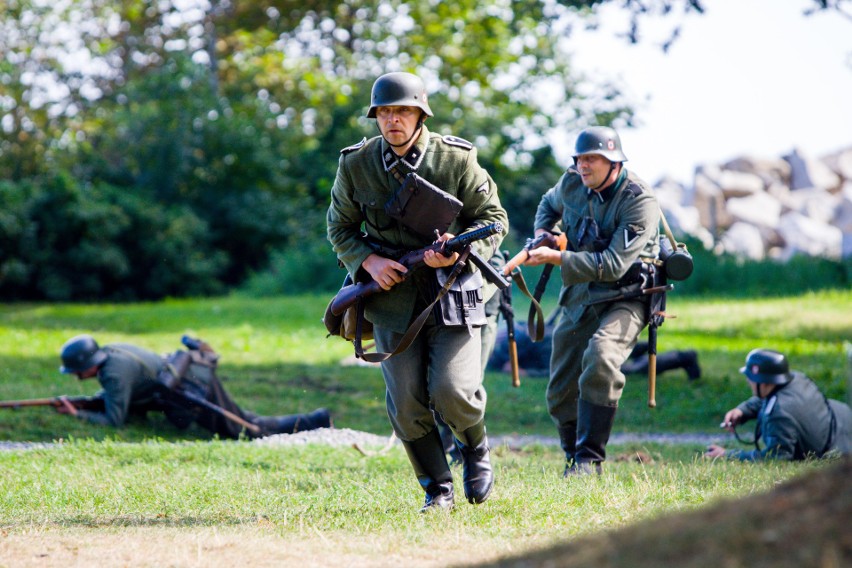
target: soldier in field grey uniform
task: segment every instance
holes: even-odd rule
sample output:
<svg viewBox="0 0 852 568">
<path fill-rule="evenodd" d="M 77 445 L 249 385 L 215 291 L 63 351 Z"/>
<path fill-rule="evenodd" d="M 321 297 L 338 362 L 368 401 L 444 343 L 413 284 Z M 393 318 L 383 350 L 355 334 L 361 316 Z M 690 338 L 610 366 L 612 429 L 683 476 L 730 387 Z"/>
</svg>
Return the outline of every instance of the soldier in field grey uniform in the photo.
<svg viewBox="0 0 852 568">
<path fill-rule="evenodd" d="M 132 413 L 143 415 L 150 411 L 162 411 L 170 422 L 180 428 L 185 428 L 194 422 L 222 438 L 237 439 L 243 434 L 253 437 L 331 427 L 330 415 L 326 409 L 319 409 L 311 413 L 279 416 L 260 416 L 241 409 L 230 397 L 215 374 L 216 358 L 207 357 L 190 365 L 180 383 L 180 389 L 221 408 L 258 427 L 260 432 L 243 431 L 243 427 L 221 415 L 175 395 L 158 377 L 167 366 L 166 360 L 158 354 L 131 344 L 117 343 L 100 346 L 91 335 L 83 334 L 69 339 L 63 346 L 60 353 L 62 364 L 59 372 L 76 375 L 80 381 L 96 378 L 103 389 L 93 398 L 103 401 L 103 411 L 78 410 L 69 404 L 57 407 L 58 411 L 95 424 L 122 427 Z"/>
<path fill-rule="evenodd" d="M 557 428 L 567 460 L 564 476 L 600 472 L 617 407 L 625 382 L 621 367 L 630 354 L 648 320 L 647 297 L 587 305 L 588 301 L 616 295 L 619 291 L 645 287 L 648 271 L 646 261 L 655 259 L 659 252 L 659 205 L 648 185 L 622 165 L 626 161 L 617 132 L 609 127 L 591 127 L 580 132 L 575 145 L 574 164 L 542 198 L 536 212 L 535 235 L 551 231 L 559 225 L 568 238 L 568 250 L 563 252 L 543 247 L 531 250 L 527 265 L 552 264 L 561 267 L 562 287 L 559 299 L 559 322 L 554 330 L 549 382 L 546 395 L 549 412 Z"/>
<path fill-rule="evenodd" d="M 441 239 L 498 221 L 508 228 L 507 215 L 498 198 L 497 189 L 489 174 L 477 162 L 477 151 L 467 140 L 431 133 L 423 123 L 432 114 L 422 80 L 413 74 L 397 72 L 380 76 L 373 85 L 368 117 L 375 118 L 381 135 L 342 150 L 327 217 L 329 239 L 340 261 L 354 278 L 368 277 L 379 283 L 385 292 L 372 295 L 366 301 L 365 317 L 373 323 L 377 349 L 387 352 L 394 350 L 414 317 L 433 301 L 435 269 L 453 265 L 459 255 L 448 257 L 429 251 L 424 258 L 426 266 L 404 279 L 405 267 L 377 251 L 376 246 L 414 251 L 430 244 L 436 238 L 417 234 L 383 208 L 400 186 L 399 179 L 412 171 L 462 202 L 462 209 Z M 482 385 L 480 327 L 451 327 L 438 325 L 432 315 L 409 348 L 383 362 L 387 411 L 394 431 L 404 445 L 419 482 L 426 494 L 423 511 L 451 508 L 454 504 L 453 480 L 429 404 L 451 428 L 463 458 L 465 495 L 471 503 L 480 503 L 489 497 L 493 483 L 484 418 L 487 396 Z M 504 237 L 503 233 L 473 244 L 483 258 L 490 258 Z M 416 214 L 429 215 L 428 210 Z"/>
<path fill-rule="evenodd" d="M 710 445 L 705 455 L 712 458 L 723 457 L 740 461 L 781 460 L 801 460 L 811 457 L 819 458 L 832 454 L 849 454 L 852 450 L 852 409 L 842 402 L 825 397 L 814 382 L 803 373 L 789 370 L 787 358 L 779 352 L 767 349 L 755 349 L 748 354 L 745 366 L 739 370 L 746 376 L 754 396 L 727 412 L 721 426 L 732 432 L 736 425 L 756 419 L 755 446 L 761 438 L 765 448 L 750 450 L 727 450 L 717 445 Z"/>
</svg>

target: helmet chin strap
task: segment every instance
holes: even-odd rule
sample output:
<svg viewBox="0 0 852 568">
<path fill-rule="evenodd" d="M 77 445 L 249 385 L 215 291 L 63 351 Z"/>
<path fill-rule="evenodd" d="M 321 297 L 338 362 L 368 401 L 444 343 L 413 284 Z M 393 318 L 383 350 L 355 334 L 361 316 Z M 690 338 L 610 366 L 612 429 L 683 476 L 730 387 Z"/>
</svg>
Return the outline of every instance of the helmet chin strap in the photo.
<svg viewBox="0 0 852 568">
<path fill-rule="evenodd" d="M 620 162 L 616 162 L 610 161 L 610 166 L 607 174 L 601 184 L 594 188 L 591 188 L 592 191 L 597 191 L 604 187 L 608 183 L 612 173 L 616 167 L 616 164 L 620 164 Z"/>
</svg>

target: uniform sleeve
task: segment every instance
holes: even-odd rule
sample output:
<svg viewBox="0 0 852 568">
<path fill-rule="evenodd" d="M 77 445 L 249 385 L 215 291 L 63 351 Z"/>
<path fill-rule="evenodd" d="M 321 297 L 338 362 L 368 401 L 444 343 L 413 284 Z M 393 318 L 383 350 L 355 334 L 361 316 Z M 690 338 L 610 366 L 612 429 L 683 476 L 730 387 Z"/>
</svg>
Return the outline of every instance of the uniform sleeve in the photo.
<svg viewBox="0 0 852 568">
<path fill-rule="evenodd" d="M 759 397 L 751 397 L 736 407 L 743 413 L 744 421 L 752 420 L 757 417 L 763 402 Z"/>
<path fill-rule="evenodd" d="M 564 252 L 562 256 L 562 283 L 567 286 L 585 282 L 614 282 L 622 277 L 643 252 L 651 239 L 657 238 L 659 221 L 659 208 L 656 200 L 647 190 L 638 195 L 628 197 L 618 206 L 622 208 L 617 217 L 617 225 L 607 248 L 600 252 L 583 251 L 579 252 Z"/>
<path fill-rule="evenodd" d="M 76 417 L 91 423 L 119 427 L 125 424 L 130 406 L 132 392 L 130 383 L 121 379 L 109 371 L 105 371 L 98 377 L 103 389 L 99 394 L 104 400 L 105 412 L 79 411 Z"/>
<path fill-rule="evenodd" d="M 460 216 L 464 218 L 468 224 L 465 230 L 500 222 L 503 226 L 503 232 L 473 244 L 473 249 L 485 259 L 489 259 L 498 249 L 509 230 L 509 223 L 508 216 L 499 199 L 497 185 L 485 169 L 478 164 L 476 148 L 469 150 L 460 181 L 460 198 L 463 204 Z"/>
<path fill-rule="evenodd" d="M 743 461 L 782 460 L 793 460 L 795 456 L 798 436 L 795 422 L 788 415 L 780 414 L 778 416 L 774 416 L 764 422 L 761 437 L 764 446 L 762 450 L 752 450 L 748 451 L 738 450 L 728 450 L 725 455 L 728 459 Z"/>
<path fill-rule="evenodd" d="M 346 155 L 341 155 L 335 181 L 331 190 L 331 200 L 327 215 L 327 236 L 338 258 L 352 276 L 356 275 L 364 260 L 373 252 L 359 237 L 363 220 L 363 214 L 358 204 L 353 198 L 354 189 L 345 167 Z"/>
</svg>

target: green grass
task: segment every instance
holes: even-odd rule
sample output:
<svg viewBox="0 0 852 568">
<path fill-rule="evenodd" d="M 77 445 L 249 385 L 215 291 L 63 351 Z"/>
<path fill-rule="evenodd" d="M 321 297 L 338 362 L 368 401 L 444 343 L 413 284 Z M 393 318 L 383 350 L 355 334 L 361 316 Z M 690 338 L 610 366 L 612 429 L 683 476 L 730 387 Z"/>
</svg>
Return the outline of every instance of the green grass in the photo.
<svg viewBox="0 0 852 568">
<path fill-rule="evenodd" d="M 566 482 L 560 477 L 564 459 L 555 448 L 534 445 L 517 452 L 498 446 L 493 453 L 497 482 L 493 498 L 477 508 L 460 501 L 451 517 L 417 515 L 422 496 L 399 444 L 383 455 L 367 458 L 347 447 L 277 447 L 245 442 L 212 441 L 202 430 L 177 431 L 158 415 L 115 429 L 92 426 L 55 413 L 50 407 L 0 411 L 0 439 L 10 441 L 64 442 L 58 446 L 0 453 L 0 528 L 16 538 L 55 532 L 85 541 L 90 548 L 113 530 L 181 529 L 250 530 L 260 551 L 266 537 L 307 539 L 306 546 L 321 556 L 335 546 L 360 558 L 362 548 L 416 564 L 434 553 L 435 542 L 444 542 L 448 551 L 488 560 L 558 541 L 773 488 L 777 483 L 825 466 L 822 462 L 755 464 L 712 462 L 700 458 L 701 446 L 648 444 L 611 445 L 613 459 L 640 449 L 655 458 L 651 465 L 612 459 L 604 476 Z M 220 373 L 228 390 L 243 408 L 270 414 L 308 411 L 323 405 L 332 411 L 336 426 L 389 435 L 382 378 L 378 368 L 342 367 L 337 362 L 351 355 L 351 344 L 326 336 L 320 320 L 327 298 L 320 295 L 257 300 L 234 297 L 121 305 L 11 305 L 0 308 L 0 400 L 95 393 L 99 385 L 92 381 L 79 382 L 58 372 L 60 345 L 75 333 L 92 332 L 100 342 L 127 341 L 164 353 L 178 348 L 183 332 L 203 337 L 221 353 Z M 614 427 L 617 432 L 717 432 L 721 415 L 749 394 L 739 369 L 748 350 L 761 345 L 787 351 L 795 368 L 808 372 L 832 398 L 846 399 L 848 370 L 843 342 L 852 336 L 852 292 L 822 292 L 796 297 L 755 300 L 670 299 L 668 311 L 678 316 L 660 328 L 660 350 L 695 348 L 705 376 L 690 383 L 682 370 L 659 376 L 656 409 L 647 408 L 646 378 L 630 376 Z M 545 379 L 523 378 L 521 388 L 513 388 L 506 373 L 487 374 L 489 433 L 555 435 L 544 405 Z"/>
<path fill-rule="evenodd" d="M 58 372 L 60 346 L 77 333 L 92 333 L 100 343 L 127 341 L 163 353 L 180 348 L 179 338 L 184 332 L 204 338 L 221 354 L 220 374 L 228 391 L 243 408 L 266 414 L 302 413 L 324 405 L 332 411 L 336 425 L 387 435 L 390 431 L 384 408 L 384 387 L 379 369 L 338 365 L 339 361 L 352 355 L 351 344 L 337 338 L 326 338 L 320 318 L 328 299 L 323 295 L 266 299 L 224 298 L 200 300 L 171 300 L 159 303 L 92 305 L 66 304 L 11 305 L 0 308 L 0 400 L 94 393 L 99 388 L 95 380 L 81 382 Z M 647 379 L 630 375 L 616 420 L 616 431 L 714 432 L 722 414 L 749 394 L 739 370 L 749 349 L 767 346 L 787 352 L 793 366 L 809 373 L 831 398 L 846 399 L 847 368 L 843 342 L 852 336 L 852 292 L 820 292 L 799 297 L 744 301 L 670 298 L 667 312 L 673 315 L 659 330 L 659 349 L 697 349 L 703 372 L 702 380 L 690 382 L 682 370 L 658 376 L 657 409 L 647 409 Z M 138 441 L 153 436 L 168 439 L 196 439 L 203 431 L 177 432 L 156 415 L 118 430 L 82 424 L 42 407 L 0 412 L 0 437 L 9 440 L 44 441 L 69 437 Z M 513 388 L 506 373 L 488 373 L 485 380 L 489 395 L 487 418 L 491 433 L 554 434 L 544 403 L 545 378 L 523 378 L 521 388 Z M 519 305 L 516 313 L 526 314 L 525 306 Z"/>
</svg>

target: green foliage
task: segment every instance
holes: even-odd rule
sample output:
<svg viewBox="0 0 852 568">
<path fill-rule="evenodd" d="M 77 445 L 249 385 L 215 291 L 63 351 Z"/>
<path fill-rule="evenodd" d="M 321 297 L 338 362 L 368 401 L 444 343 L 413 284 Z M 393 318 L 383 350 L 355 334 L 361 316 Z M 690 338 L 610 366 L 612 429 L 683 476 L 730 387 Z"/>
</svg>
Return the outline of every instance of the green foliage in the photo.
<svg viewBox="0 0 852 568">
<path fill-rule="evenodd" d="M 496 175 L 507 206 L 515 209 L 522 230 L 536 192 L 559 176 L 543 134 L 548 130 L 598 120 L 630 122 L 630 107 L 618 97 L 594 88 L 577 89 L 581 81 L 571 77 L 569 54 L 560 50 L 561 15 L 586 1 L 546 5 L 536 1 L 514 2 L 510 7 L 468 0 L 447 4 L 359 1 L 345 4 L 330 2 L 282 2 L 269 9 L 256 3 L 212 4 L 204 10 L 188 11 L 177 2 L 97 2 L 53 6 L 24 0 L 0 18 L 0 51 L 10 54 L 0 66 L 0 111 L 5 125 L 0 134 L 0 169 L 9 179 L 52 188 L 38 180 L 69 175 L 79 187 L 115 187 L 148 203 L 153 212 L 178 211 L 181 219 L 198 218 L 194 250 L 210 252 L 211 276 L 219 287 L 233 287 L 270 266 L 304 258 L 305 243 L 324 238 L 324 216 L 340 150 L 376 130 L 363 116 L 373 79 L 385 71 L 400 69 L 421 73 L 428 82 L 436 115 L 430 127 L 474 140 L 484 166 Z M 89 272 L 86 285 L 69 285 L 62 274 L 42 278 L 30 267 L 11 260 L 22 255 L 10 250 L 6 271 L 30 297 L 63 299 L 161 297 L 177 292 L 171 282 L 131 286 L 102 269 Z M 122 229 L 103 228 L 101 243 L 110 251 L 112 271 L 129 272 L 120 259 L 131 257 L 126 241 L 146 242 L 149 235 L 132 233 L 140 225 L 128 222 Z M 56 22 L 86 22 L 72 42 L 47 33 Z M 85 241 L 67 240 L 65 256 L 92 257 Z M 81 70 L 67 56 L 69 42 L 92 62 Z M 31 84 L 28 73 L 61 86 L 46 95 Z M 53 244 L 36 231 L 34 243 L 43 250 Z M 537 95 L 544 87 L 555 93 L 545 104 Z M 335 272 L 333 255 L 328 254 L 326 274 Z M 193 293 L 198 287 L 189 283 L 176 293 Z M 303 270 L 314 269 L 313 256 Z"/>
<path fill-rule="evenodd" d="M 425 78 L 435 116 L 428 124 L 433 131 L 466 137 L 477 146 L 480 162 L 493 175 L 510 216 L 510 245 L 520 246 L 532 231 L 533 212 L 541 193 L 555 183 L 562 171 L 547 140 L 548 132 L 597 124 L 632 125 L 632 105 L 616 88 L 576 74 L 560 40 L 575 24 L 595 24 L 594 6 L 607 1 L 419 2 L 356 0 L 349 2 L 212 2 L 198 9 L 170 0 L 153 3 L 139 0 L 51 3 L 17 0 L 0 12 L 0 178 L 11 182 L 1 199 L 11 207 L 32 209 L 36 202 L 23 187 L 38 188 L 41 202 L 71 216 L 68 230 L 25 226 L 7 212 L 1 231 L 0 292 L 11 298 L 86 300 L 148 298 L 209 293 L 240 287 L 266 294 L 294 289 L 275 285 L 280 277 L 297 282 L 306 274 L 317 275 L 315 286 L 334 288 L 335 260 L 322 244 L 329 189 L 333 184 L 339 149 L 375 133 L 375 124 L 363 117 L 374 78 L 390 70 L 414 71 Z M 697 273 L 684 287 L 684 293 L 718 293 L 718 284 L 744 275 L 741 268 L 722 259 L 717 270 Z M 782 278 L 789 286 L 773 292 L 787 293 L 849 283 L 848 264 L 843 279 L 828 264 L 818 266 L 809 283 Z M 698 2 L 688 1 L 624 6 L 635 17 L 629 37 L 636 40 L 638 17 L 701 10 Z M 756 266 L 744 289 L 761 292 L 774 286 L 758 276 L 771 266 Z M 24 220 L 58 222 L 57 213 L 22 211 Z M 86 270 L 77 280 L 70 277 L 73 266 Z"/>
<path fill-rule="evenodd" d="M 84 187 L 67 176 L 57 176 L 40 181 L 0 182 L 0 241 L 3 253 L 0 259 L 0 293 L 7 299 L 47 298 L 52 300 L 161 298 L 170 295 L 204 295 L 221 291 L 219 276 L 224 265 L 222 254 L 198 245 L 207 241 L 208 226 L 184 206 L 156 206 L 123 189 L 104 184 Z"/>
<path fill-rule="evenodd" d="M 676 294 L 735 297 L 740 298 L 796 295 L 819 290 L 847 290 L 852 288 L 852 259 L 838 260 L 798 255 L 785 262 L 767 259 L 760 261 L 741 259 L 729 254 L 718 255 L 704 248 L 700 242 L 687 240 L 688 249 L 694 260 L 695 270 L 687 280 L 675 283 Z"/>
<path fill-rule="evenodd" d="M 290 248 L 280 253 L 273 253 L 268 269 L 251 275 L 239 289 L 238 294 L 254 297 L 265 297 L 285 295 L 299 295 L 308 292 L 328 291 L 329 299 L 340 287 L 347 272 L 338 266 L 328 244 L 324 241 L 313 240 Z"/>
</svg>

